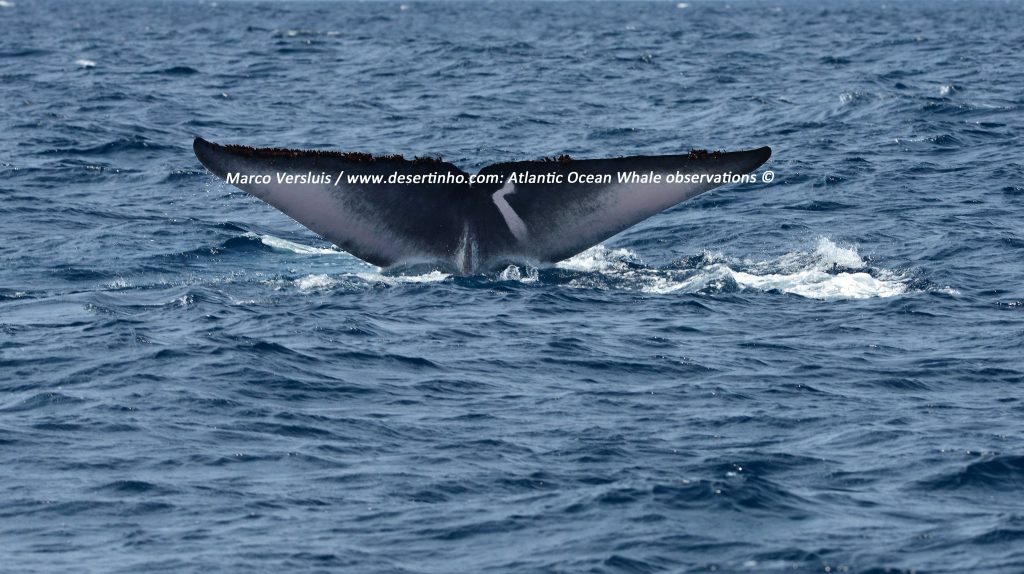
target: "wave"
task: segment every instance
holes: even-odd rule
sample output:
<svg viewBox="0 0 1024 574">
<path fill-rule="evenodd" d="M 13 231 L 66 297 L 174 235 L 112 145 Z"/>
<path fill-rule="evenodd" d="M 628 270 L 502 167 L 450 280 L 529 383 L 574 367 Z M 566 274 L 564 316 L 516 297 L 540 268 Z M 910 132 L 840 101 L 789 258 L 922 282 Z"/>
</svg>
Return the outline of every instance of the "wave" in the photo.
<svg viewBox="0 0 1024 574">
<path fill-rule="evenodd" d="M 287 240 L 270 235 L 262 235 L 251 232 L 246 232 L 243 236 L 249 239 L 257 239 L 264 245 L 278 251 L 289 252 L 301 255 L 316 255 L 329 254 L 334 255 L 345 254 L 345 252 L 331 248 L 324 248 L 311 246 Z"/>
<path fill-rule="evenodd" d="M 1008 488 L 1013 488 L 1024 480 L 1024 455 L 988 455 L 978 461 L 971 463 L 960 469 L 923 480 L 919 484 L 923 487 L 935 490 L 955 490 L 963 488 L 997 489 Z"/>
<path fill-rule="evenodd" d="M 143 72 L 146 74 L 157 75 L 165 75 L 178 76 L 198 74 L 201 71 L 189 66 L 178 65 L 170 67 L 147 72 Z"/>
</svg>

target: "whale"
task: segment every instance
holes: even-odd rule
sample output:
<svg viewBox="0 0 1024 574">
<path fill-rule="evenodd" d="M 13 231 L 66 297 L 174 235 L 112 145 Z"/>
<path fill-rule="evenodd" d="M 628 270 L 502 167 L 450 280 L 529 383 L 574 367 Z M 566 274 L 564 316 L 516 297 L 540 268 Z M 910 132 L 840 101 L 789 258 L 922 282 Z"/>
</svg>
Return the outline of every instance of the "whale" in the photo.
<svg viewBox="0 0 1024 574">
<path fill-rule="evenodd" d="M 349 254 L 376 266 L 387 269 L 428 264 L 467 276 L 515 263 L 552 264 L 575 255 L 652 216 L 722 185 L 757 181 L 752 173 L 772 156 L 770 147 L 731 152 L 694 149 L 675 155 L 635 156 L 600 159 L 577 159 L 566 155 L 536 160 L 490 164 L 472 175 L 439 158 L 332 151 L 221 145 L 196 136 L 192 145 L 198 161 L 216 176 L 272 206 Z"/>
</svg>

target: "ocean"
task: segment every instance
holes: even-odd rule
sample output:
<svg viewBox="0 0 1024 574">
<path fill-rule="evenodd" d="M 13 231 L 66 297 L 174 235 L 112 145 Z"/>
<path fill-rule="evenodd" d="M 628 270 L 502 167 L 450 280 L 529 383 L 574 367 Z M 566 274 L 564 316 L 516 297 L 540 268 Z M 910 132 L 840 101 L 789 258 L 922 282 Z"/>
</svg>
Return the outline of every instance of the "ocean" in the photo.
<svg viewBox="0 0 1024 574">
<path fill-rule="evenodd" d="M 1023 572 L 1024 563 L 1024 165 L 1020 151 L 1024 122 L 1024 9 L 1019 1 L 745 0 L 670 2 L 406 2 L 1 0 L 0 10 L 0 572 L 864 572 Z M 443 157 L 471 173 L 491 163 L 559 156 L 594 158 L 772 147 L 773 181 L 727 185 L 659 214 L 581 254 L 552 266 L 515 266 L 462 278 L 440 270 L 398 274 L 361 262 L 203 169 L 190 148 L 195 135 L 220 143 Z"/>
</svg>

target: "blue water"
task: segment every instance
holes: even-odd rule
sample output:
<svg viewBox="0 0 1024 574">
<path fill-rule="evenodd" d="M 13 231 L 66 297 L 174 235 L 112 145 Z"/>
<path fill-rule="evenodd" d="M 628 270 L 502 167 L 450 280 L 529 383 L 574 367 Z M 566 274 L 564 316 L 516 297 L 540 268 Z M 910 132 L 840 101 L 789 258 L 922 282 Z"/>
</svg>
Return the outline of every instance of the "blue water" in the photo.
<svg viewBox="0 0 1024 574">
<path fill-rule="evenodd" d="M 1024 141 L 1024 10 L 1019 2 L 839 2 L 791 0 L 669 3 L 366 3 L 4 0 L 0 10 L 0 570 L 126 572 L 350 571 L 355 572 L 1024 572 Z M 726 186 L 665 212 L 564 263 L 461 278 L 439 273 L 394 276 L 338 251 L 280 213 L 206 173 L 190 151 L 195 134 L 222 143 L 441 156 L 465 169 L 564 153 L 583 158 L 772 146 L 774 182 Z"/>
</svg>

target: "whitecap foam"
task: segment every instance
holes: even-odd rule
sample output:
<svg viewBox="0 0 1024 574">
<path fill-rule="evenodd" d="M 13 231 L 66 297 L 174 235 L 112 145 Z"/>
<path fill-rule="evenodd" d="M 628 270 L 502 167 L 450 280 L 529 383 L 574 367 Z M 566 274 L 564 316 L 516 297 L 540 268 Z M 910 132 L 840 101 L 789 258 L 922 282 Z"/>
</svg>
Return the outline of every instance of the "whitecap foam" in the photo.
<svg viewBox="0 0 1024 574">
<path fill-rule="evenodd" d="M 77 59 L 74 63 L 78 66 L 84 68 L 93 68 L 97 65 L 95 61 L 87 59 Z"/>
<path fill-rule="evenodd" d="M 113 281 L 107 283 L 106 287 L 113 290 L 120 290 L 133 288 L 135 285 L 128 280 L 122 277 L 119 277 Z"/>
<path fill-rule="evenodd" d="M 318 291 L 328 289 L 336 285 L 338 281 L 325 274 L 313 274 L 295 280 L 294 285 L 301 291 Z"/>
<path fill-rule="evenodd" d="M 0 8 L 11 8 L 15 6 L 15 4 L 7 0 L 0 0 Z"/>
<path fill-rule="evenodd" d="M 356 273 L 355 276 L 367 282 L 382 283 L 393 285 L 407 283 L 432 283 L 441 282 L 451 277 L 451 274 L 435 270 L 430 272 L 418 275 L 386 275 L 379 273 Z"/>
<path fill-rule="evenodd" d="M 378 272 L 362 273 L 349 273 L 336 276 L 325 274 L 310 274 L 294 280 L 292 284 L 301 292 L 318 292 L 327 291 L 339 287 L 360 289 L 371 285 L 384 284 L 390 286 L 406 284 L 431 283 L 441 282 L 451 277 L 451 275 L 438 271 L 432 271 L 428 273 L 417 275 L 385 275 Z"/>
</svg>

